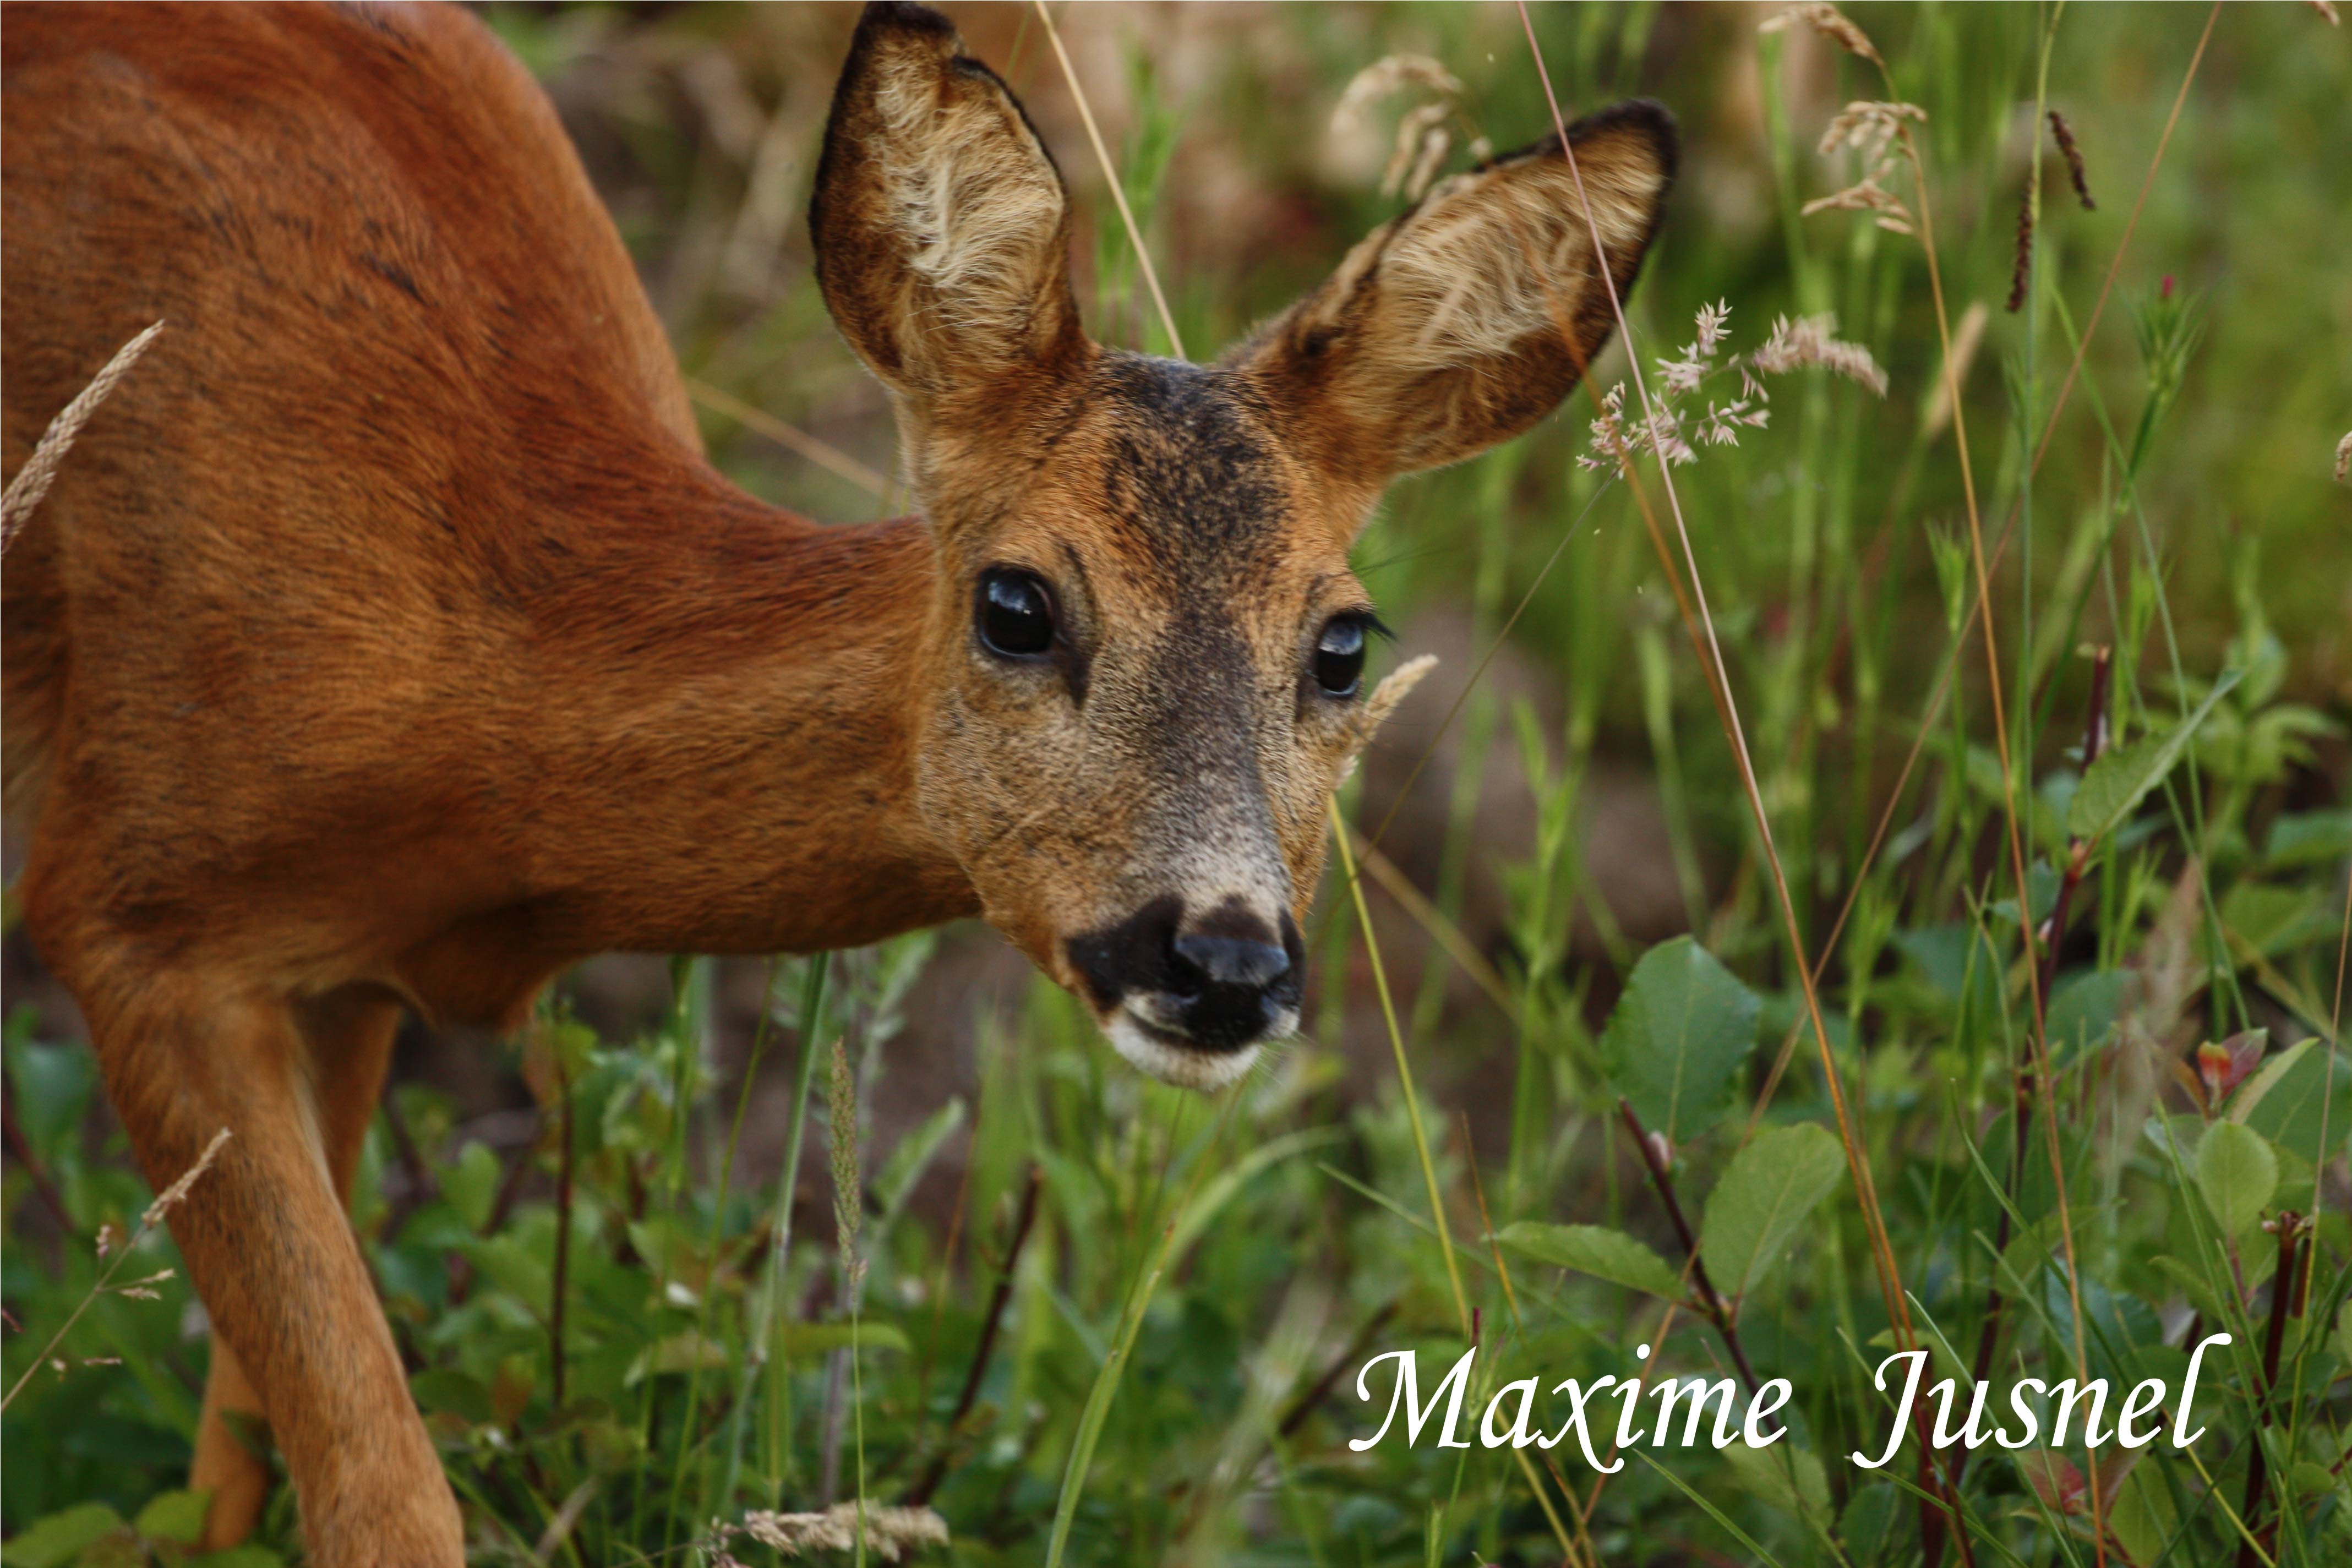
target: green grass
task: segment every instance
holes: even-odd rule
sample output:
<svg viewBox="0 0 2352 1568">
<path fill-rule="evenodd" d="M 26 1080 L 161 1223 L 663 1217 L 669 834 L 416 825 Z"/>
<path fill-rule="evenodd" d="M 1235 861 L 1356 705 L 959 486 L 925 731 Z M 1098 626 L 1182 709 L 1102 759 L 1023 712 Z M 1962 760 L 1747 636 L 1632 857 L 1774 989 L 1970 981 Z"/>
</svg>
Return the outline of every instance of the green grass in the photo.
<svg viewBox="0 0 2352 1568">
<path fill-rule="evenodd" d="M 1139 1082 L 1039 982 L 1009 1025 L 982 1027 L 978 1092 L 875 1147 L 860 1119 L 933 939 L 778 962 L 758 1051 L 789 1070 L 791 1151 L 856 1226 L 795 1223 L 792 1191 L 740 1179 L 741 1084 L 710 1069 L 710 965 L 674 967 L 674 1006 L 640 1038 L 601 1038 L 551 1004 L 508 1051 L 539 1113 L 520 1182 L 486 1143 L 452 1148 L 455 1107 L 421 1085 L 394 1091 L 431 1187 L 394 1212 L 383 1172 L 401 1158 L 388 1124 L 371 1138 L 353 1218 L 486 1563 L 714 1560 L 719 1521 L 864 1496 L 877 1509 L 920 1501 L 953 1532 L 927 1560 L 1003 1563 L 1918 1563 L 1941 1513 L 1915 1445 L 1883 1472 L 1854 1467 L 1885 1429 L 1871 1371 L 1916 1343 L 1964 1373 L 1991 1320 L 1992 1377 L 2179 1379 L 2194 1335 L 2237 1342 L 2208 1360 L 2190 1450 L 1974 1452 L 1958 1484 L 1967 1558 L 1982 1564 L 2327 1563 L 2352 1550 L 2352 1061 L 2336 1045 L 2352 850 L 2352 493 L 2332 486 L 2335 442 L 2352 421 L 2346 37 L 2300 7 L 2225 10 L 2160 164 L 2154 162 L 2206 16 L 2201 7 L 1857 7 L 1892 82 L 1807 34 L 1752 34 L 1762 12 L 1542 8 L 1537 30 L 1569 111 L 1644 90 L 1675 106 L 1690 141 L 1685 184 L 1629 311 L 1646 371 L 1714 299 L 1733 305 L 1730 351 L 1752 348 L 1776 313 L 1832 309 L 1891 377 L 1885 400 L 1820 371 L 1773 382 L 1770 426 L 1672 475 L 1756 780 L 1752 800 L 1710 691 L 1675 524 L 1654 465 L 1634 486 L 1574 465 L 1593 405 L 1583 392 L 1537 434 L 1461 468 L 1399 486 L 1357 559 L 1387 615 L 1462 617 L 1535 691 L 1475 686 L 1454 722 L 1428 903 L 1448 922 L 1494 887 L 1502 908 L 1475 929 L 1501 1000 L 1452 973 L 1433 940 L 1371 880 L 1333 869 L 1313 939 L 1322 970 L 1308 1040 L 1214 1102 Z M 1056 20 L 1123 39 L 1119 80 L 1088 81 L 1185 342 L 1214 345 L 1281 304 L 1394 206 L 1316 160 L 1348 79 L 1381 54 L 1424 50 L 1464 81 L 1465 120 L 1502 147 L 1549 121 L 1516 14 L 1506 6 L 1286 11 L 1156 33 L 1166 20 L 1075 8 Z M 178 1560 L 204 1350 L 183 1281 L 99 1291 L 90 1237 L 130 1229 L 147 1199 L 100 1103 L 93 1066 L 29 1009 L 5 1038 L 10 1113 L 37 1165 L 10 1161 L 0 1375 L 33 1374 L 0 1419 L 10 1567 Z M 694 373 L 887 468 L 887 424 L 825 329 L 795 230 L 747 294 L 707 260 L 740 223 L 746 167 L 654 91 L 688 46 L 727 45 L 765 110 L 823 93 L 832 59 L 778 52 L 751 15 L 498 14 L 555 79 L 599 52 L 631 90 L 591 114 L 596 164 Z M 1417 1349 L 1427 1384 L 1461 1354 L 1471 1317 L 1479 1354 L 1465 1418 L 1513 1379 L 1626 1375 L 1648 1343 L 1652 1376 L 1788 1378 L 1790 1440 L 1759 1455 L 1646 1448 L 1597 1478 L 1575 1446 L 1366 1451 L 1388 1390 L 1355 1398 L 1371 1355 Z M 1160 336 L 1049 52 L 1020 12 L 973 11 L 966 29 L 1031 99 L 1097 227 L 1083 246 L 1105 337 Z M 1798 213 L 1851 176 L 1813 152 L 1826 118 L 1849 99 L 1918 103 L 1945 308 L 1940 327 L 1922 245 L 1861 215 Z M 1688 938 L 1627 930 L 1601 894 L 1584 823 L 1612 768 L 1654 779 Z M 2042 163 L 2035 264 L 2023 310 L 2004 310 L 2030 114 L 2068 116 L 2099 208 Z M 714 455 L 747 486 L 837 517 L 882 504 L 712 415 Z M 1953 428 L 1930 417 L 1947 330 L 1981 302 L 1991 319 L 1961 402 L 1977 505 L 1969 510 Z M 1673 1132 L 1661 1181 L 1638 1155 L 1619 1103 Z M 2023 952 L 2071 878 L 2067 934 L 2046 970 Z M 247 1563 L 299 1555 L 282 1491 Z M 1477 802 L 1509 783 L 1530 827 L 1506 841 Z M 1979 561 L 2000 670 L 2000 724 L 1974 599 Z M 933 1166 L 956 1168 L 951 1210 L 913 1200 Z M 163 1238 L 112 1276 L 117 1285 L 173 1263 Z M 2085 771 L 2098 646 L 2104 759 Z M 1784 908 L 1757 827 L 1759 802 L 1790 890 Z M 2284 1234 L 2308 1266 L 2273 1290 Z M 1884 1252 L 1847 1168 L 1868 1171 Z M 1272 194 L 1223 225 L 1202 204 Z M 1341 810 L 1378 838 L 1386 800 Z"/>
</svg>

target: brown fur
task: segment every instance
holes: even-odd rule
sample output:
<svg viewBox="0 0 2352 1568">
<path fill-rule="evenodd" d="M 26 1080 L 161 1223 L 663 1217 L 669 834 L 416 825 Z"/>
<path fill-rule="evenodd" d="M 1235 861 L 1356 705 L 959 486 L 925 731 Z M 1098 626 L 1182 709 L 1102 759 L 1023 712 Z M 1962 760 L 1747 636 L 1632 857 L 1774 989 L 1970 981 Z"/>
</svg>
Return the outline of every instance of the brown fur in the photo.
<svg viewBox="0 0 2352 1568">
<path fill-rule="evenodd" d="M 29 930 L 87 1012 L 111 1096 L 151 1180 L 167 1182 L 224 1126 L 236 1136 L 172 1221 L 218 1334 L 195 1482 L 217 1489 L 209 1539 L 225 1544 L 251 1527 L 268 1480 L 217 1414 L 266 1413 L 299 1491 L 312 1559 L 323 1564 L 458 1563 L 460 1528 L 341 1208 L 401 1009 L 510 1027 L 562 967 L 600 949 L 759 952 L 845 946 L 977 911 L 1072 986 L 1074 937 L 1167 899 L 1198 920 L 1304 911 L 1322 865 L 1323 799 L 1369 731 L 1360 702 L 1321 695 L 1304 673 L 1328 617 L 1364 607 L 1346 550 L 1385 479 L 1512 435 L 1557 402 L 1607 329 L 1580 228 L 1559 212 L 1562 161 L 1540 148 L 1445 184 L 1222 368 L 1186 367 L 1103 350 L 1085 339 L 1067 277 L 1068 198 L 1019 106 L 929 12 L 877 6 L 861 28 L 836 103 L 814 214 L 821 277 L 841 329 L 895 393 L 927 517 L 830 529 L 749 500 L 706 465 L 664 336 L 542 94 L 472 17 L 449 9 L 10 6 L 0 39 L 5 465 L 20 466 L 46 423 L 129 336 L 160 318 L 168 330 L 89 425 L 6 564 L 4 614 L 6 808 L 30 847 L 21 888 Z M 1672 132 L 1656 111 L 1631 111 L 1579 135 L 1620 287 L 1630 285 L 1672 169 Z M 1008 667 L 974 641 L 977 574 L 1008 564 L 1052 583 L 1066 639 L 1053 663 Z"/>
</svg>

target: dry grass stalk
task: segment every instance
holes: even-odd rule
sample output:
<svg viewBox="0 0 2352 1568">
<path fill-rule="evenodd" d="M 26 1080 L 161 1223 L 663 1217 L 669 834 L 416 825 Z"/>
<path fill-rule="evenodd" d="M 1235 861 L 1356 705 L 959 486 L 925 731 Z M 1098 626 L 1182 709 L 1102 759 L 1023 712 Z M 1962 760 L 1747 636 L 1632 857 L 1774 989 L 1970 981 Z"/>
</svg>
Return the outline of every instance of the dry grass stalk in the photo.
<svg viewBox="0 0 2352 1568">
<path fill-rule="evenodd" d="M 2346 483 L 2352 478 L 2352 433 L 2347 433 L 2339 443 L 2336 450 L 2334 470 L 2334 477 L 2337 483 Z"/>
<path fill-rule="evenodd" d="M 1833 40 L 1850 52 L 1885 69 L 1884 60 L 1868 37 L 1832 4 L 1816 3 L 1795 5 L 1759 25 L 1759 32 L 1779 32 L 1802 23 Z"/>
<path fill-rule="evenodd" d="M 65 1360 L 54 1353 L 95 1301 L 109 1293 L 143 1301 L 161 1301 L 160 1292 L 154 1287 L 175 1277 L 176 1271 L 168 1268 L 129 1281 L 116 1283 L 114 1276 L 139 1243 L 183 1201 L 196 1183 L 212 1168 L 220 1150 L 233 1134 L 225 1127 L 216 1133 L 191 1167 L 144 1208 L 137 1231 L 116 1251 L 116 1233 L 111 1224 L 102 1225 L 97 1238 L 97 1253 L 101 1260 L 112 1259 L 79 1305 L 0 1399 L 0 1411 L 11 1404 L 35 1374 L 46 1365 L 61 1376 L 69 1369 Z M 110 1358 L 85 1358 L 83 1365 L 115 1364 Z"/>
<path fill-rule="evenodd" d="M 215 1134 L 193 1166 L 167 1188 L 154 1198 L 142 1213 L 141 1222 L 142 1234 L 162 1222 L 171 1210 L 184 1201 L 195 1183 L 211 1169 L 220 1151 L 232 1135 L 230 1130 L 224 1127 Z"/>
<path fill-rule="evenodd" d="M 23 525 L 48 492 L 58 470 L 85 424 L 119 382 L 129 373 L 165 326 L 160 319 L 124 344 L 85 388 L 54 418 L 20 471 L 0 493 L 0 554 L 5 554 Z"/>
<path fill-rule="evenodd" d="M 2336 8 L 2332 0 L 2306 0 L 2312 8 L 2318 12 L 2331 26 L 2340 26 L 2340 18 Z"/>
<path fill-rule="evenodd" d="M 1401 120 L 1389 162 L 1383 170 L 1381 194 L 1392 197 L 1402 190 L 1408 199 L 1417 201 L 1427 189 L 1451 146 L 1452 137 L 1444 125 L 1454 110 L 1447 101 L 1431 101 L 1411 110 Z"/>
<path fill-rule="evenodd" d="M 1911 103 L 1882 100 L 1854 100 L 1832 120 L 1819 144 L 1819 152 L 1827 157 L 1844 148 L 1856 152 L 1866 171 L 1856 183 L 1832 194 L 1807 203 L 1801 211 L 1804 216 L 1828 209 L 1873 212 L 1880 227 L 1906 235 L 1916 233 L 1913 216 L 1901 200 L 1881 183 L 1895 166 L 1895 146 L 1907 121 L 1926 121 L 1926 110 Z"/>
<path fill-rule="evenodd" d="M 1430 57 L 1414 54 L 1389 55 L 1359 71 L 1345 89 L 1329 121 L 1334 134 L 1348 134 L 1361 125 L 1370 106 L 1408 87 L 1423 87 L 1450 100 L 1460 97 L 1464 85 L 1439 62 Z"/>
<path fill-rule="evenodd" d="M 820 1512 L 789 1513 L 761 1510 L 747 1513 L 740 1524 L 717 1524 L 716 1560 L 720 1568 L 741 1568 L 723 1548 L 736 1534 L 742 1534 L 788 1558 L 814 1551 L 848 1552 L 856 1549 L 861 1524 L 866 1548 L 885 1562 L 896 1562 L 926 1545 L 947 1545 L 950 1536 L 945 1519 L 929 1508 L 883 1507 L 843 1502 Z"/>
<path fill-rule="evenodd" d="M 1964 385 L 1984 335 L 1990 313 L 1983 301 L 1978 299 L 1968 307 L 1956 329 L 1950 355 L 1951 366 L 1949 376 L 1938 376 L 1923 416 L 1921 428 L 1923 439 L 1933 440 L 1950 423 L 1952 412 L 1951 388 Z"/>
<path fill-rule="evenodd" d="M 1831 121 L 1818 145 L 1819 153 L 1828 157 L 1844 146 L 1859 151 L 1865 164 L 1883 165 L 1906 120 L 1925 123 L 1927 117 L 1922 107 L 1906 102 L 1881 100 L 1856 100 L 1849 102 Z M 1874 168 L 1874 178 L 1884 168 Z"/>
<path fill-rule="evenodd" d="M 1435 96 L 1408 110 L 1400 120 L 1379 189 L 1383 196 L 1402 195 L 1417 202 L 1434 182 L 1455 141 L 1446 123 L 1459 115 L 1463 83 L 1436 60 L 1425 56 L 1406 54 L 1387 56 L 1359 72 L 1344 90 L 1328 123 L 1334 136 L 1353 136 L 1366 126 L 1370 107 L 1391 95 L 1420 89 Z M 1469 143 L 1474 162 L 1492 152 L 1482 136 Z"/>
</svg>

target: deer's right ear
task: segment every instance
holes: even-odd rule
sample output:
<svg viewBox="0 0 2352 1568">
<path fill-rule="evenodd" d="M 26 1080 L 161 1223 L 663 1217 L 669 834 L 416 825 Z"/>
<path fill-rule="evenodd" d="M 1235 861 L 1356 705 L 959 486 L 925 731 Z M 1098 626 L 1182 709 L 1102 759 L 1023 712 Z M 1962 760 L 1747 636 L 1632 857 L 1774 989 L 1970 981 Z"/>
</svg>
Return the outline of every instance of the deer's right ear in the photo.
<svg viewBox="0 0 2352 1568">
<path fill-rule="evenodd" d="M 895 392 L 921 404 L 961 392 L 986 392 L 1009 375 L 1056 370 L 1085 344 L 1068 270 L 1071 205 L 1055 165 L 1015 99 L 991 69 L 967 55 L 948 19 L 919 5 L 873 4 L 861 19 L 834 98 L 812 204 L 811 221 L 820 286 L 835 324 L 868 365 Z"/>
</svg>

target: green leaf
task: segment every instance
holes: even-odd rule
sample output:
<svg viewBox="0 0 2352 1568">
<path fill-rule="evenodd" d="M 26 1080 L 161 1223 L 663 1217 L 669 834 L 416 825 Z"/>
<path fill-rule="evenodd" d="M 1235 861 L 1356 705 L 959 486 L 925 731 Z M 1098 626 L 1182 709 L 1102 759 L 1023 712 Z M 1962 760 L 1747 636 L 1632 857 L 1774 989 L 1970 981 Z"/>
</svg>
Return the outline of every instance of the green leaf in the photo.
<svg viewBox="0 0 2352 1568">
<path fill-rule="evenodd" d="M 37 1521 L 0 1549 L 0 1563 L 8 1568 L 63 1568 L 100 1538 L 126 1528 L 121 1517 L 111 1508 L 100 1502 L 86 1502 Z"/>
<path fill-rule="evenodd" d="M 850 1347 L 852 1340 L 851 1324 L 846 1322 L 788 1324 L 780 1331 L 784 1350 L 796 1360 Z M 857 1326 L 856 1343 L 861 1353 L 887 1350 L 904 1353 L 912 1351 L 910 1343 L 899 1328 L 887 1322 L 864 1322 Z"/>
<path fill-rule="evenodd" d="M 1723 1455 L 1740 1486 L 1769 1505 L 1792 1515 L 1811 1514 L 1817 1522 L 1825 1523 L 1832 1515 L 1824 1466 L 1817 1455 L 1789 1443 L 1757 1449 L 1742 1441 L 1724 1448 Z"/>
<path fill-rule="evenodd" d="M 445 1196 L 471 1228 L 478 1232 L 488 1226 L 503 1175 L 498 1155 L 487 1144 L 478 1141 L 465 1145 L 454 1167 L 442 1174 L 441 1186 Z"/>
<path fill-rule="evenodd" d="M 963 1124 L 968 1110 L 961 1095 L 953 1095 L 939 1110 L 902 1137 L 877 1174 L 874 1186 L 882 1219 L 877 1226 L 877 1233 L 893 1223 L 940 1149 Z"/>
<path fill-rule="evenodd" d="M 1856 1568 L 1870 1568 L 1887 1555 L 1887 1550 L 1899 1535 L 1903 1499 L 1895 1486 L 1889 1482 L 1877 1482 L 1856 1490 L 1848 1500 L 1839 1521 L 1839 1532 Z"/>
<path fill-rule="evenodd" d="M 2170 730 L 2109 750 L 2089 767 L 2070 802 L 2067 825 L 2070 835 L 2087 843 L 2097 843 L 2131 814 L 2144 797 L 2170 772 L 2195 733 L 2222 696 L 2238 684 L 2242 671 L 2225 671 L 2201 703 Z"/>
<path fill-rule="evenodd" d="M 2352 855 L 2352 809 L 2279 816 L 2272 824 L 2264 854 L 2267 864 L 2273 869 L 2327 864 Z"/>
<path fill-rule="evenodd" d="M 2177 1534 L 2178 1518 L 2168 1489 L 2162 1482 L 2156 1464 L 2144 1462 L 2134 1466 L 2116 1489 L 2110 1504 L 2108 1524 L 2134 1563 L 2156 1563 Z"/>
<path fill-rule="evenodd" d="M 1717 1291 L 1736 1298 L 1743 1295 L 1778 1260 L 1806 1217 L 1834 1189 L 1845 1173 L 1845 1160 L 1837 1138 L 1816 1124 L 1801 1123 L 1763 1133 L 1732 1159 L 1710 1194 L 1702 1225 L 1701 1253 Z"/>
<path fill-rule="evenodd" d="M 2179 1290 L 2191 1307 L 2210 1319 L 2220 1321 L 2223 1315 L 2221 1295 L 2204 1276 L 2179 1260 L 2168 1255 L 2157 1255 L 2150 1260 L 2151 1266 Z"/>
<path fill-rule="evenodd" d="M 278 1552 L 257 1545 L 247 1543 L 188 1559 L 188 1568 L 284 1568 L 284 1559 Z"/>
<path fill-rule="evenodd" d="M 1754 1047 L 1760 1001 L 1738 978 L 1686 936 L 1655 946 L 1641 958 L 1609 1021 L 1600 1045 L 1601 1063 L 1612 1086 L 1630 1103 L 1647 1127 L 1679 1144 L 1707 1129 L 1727 1109 L 1734 1077 Z"/>
<path fill-rule="evenodd" d="M 2247 1123 L 2254 1111 L 2316 1042 L 2316 1037 L 2305 1039 L 2268 1060 L 2239 1088 L 2231 1103 L 2228 1114 L 2231 1122 Z"/>
<path fill-rule="evenodd" d="M 2276 1189 L 2279 1175 L 2277 1157 L 2266 1138 L 2237 1122 L 2224 1120 L 2209 1127 L 2198 1147 L 2196 1176 L 2207 1205 L 2226 1237 L 2238 1237 L 2254 1223 Z"/>
<path fill-rule="evenodd" d="M 427 1412 L 448 1411 L 470 1425 L 484 1425 L 495 1418 L 490 1392 L 478 1379 L 453 1366 L 424 1370 L 411 1378 L 412 1396 L 420 1408 Z"/>
<path fill-rule="evenodd" d="M 1675 1270 L 1647 1246 L 1619 1231 L 1597 1226 L 1569 1226 L 1520 1220 L 1506 1228 L 1494 1237 L 1500 1244 L 1538 1261 L 1573 1270 L 1670 1301 L 1682 1299 L 1684 1291 Z"/>
<path fill-rule="evenodd" d="M 647 1375 L 724 1369 L 733 1364 L 729 1345 L 713 1336 L 686 1331 L 667 1336 L 635 1357 L 625 1375 L 624 1386 L 635 1386 Z"/>
<path fill-rule="evenodd" d="M 137 1532 L 145 1539 L 190 1545 L 196 1543 L 203 1532 L 212 1499 L 208 1489 L 168 1491 L 152 1498 L 142 1509 L 133 1523 Z"/>
<path fill-rule="evenodd" d="M 2053 1060 L 2064 1061 L 2082 1051 L 2102 1044 L 2113 1031 L 2127 995 L 2139 983 L 2135 972 L 2127 970 L 2103 970 L 2070 976 L 2057 984 L 2048 1006 L 2045 1034 Z"/>
</svg>

